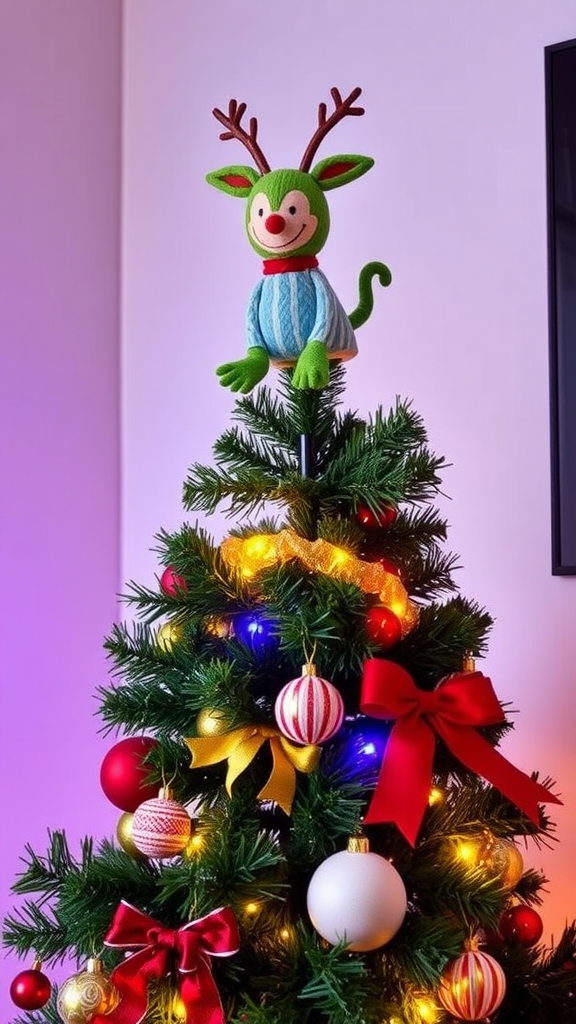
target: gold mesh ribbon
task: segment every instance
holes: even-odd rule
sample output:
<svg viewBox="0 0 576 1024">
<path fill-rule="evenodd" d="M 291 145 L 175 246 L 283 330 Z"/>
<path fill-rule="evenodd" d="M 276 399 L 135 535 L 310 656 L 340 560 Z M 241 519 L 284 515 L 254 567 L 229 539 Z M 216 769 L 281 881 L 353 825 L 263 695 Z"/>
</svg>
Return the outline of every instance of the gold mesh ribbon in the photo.
<svg viewBox="0 0 576 1024">
<path fill-rule="evenodd" d="M 257 534 L 246 538 L 229 537 L 223 541 L 220 548 L 222 556 L 227 564 L 238 569 L 246 579 L 252 579 L 260 570 L 295 557 L 309 570 L 324 574 L 358 586 L 364 593 L 377 595 L 380 602 L 395 614 L 400 622 L 403 636 L 407 635 L 418 622 L 418 608 L 409 598 L 405 587 L 396 575 L 389 572 L 378 562 L 365 562 L 351 553 L 324 540 L 308 541 L 289 529 L 284 529 L 275 534 Z"/>
<path fill-rule="evenodd" d="M 257 796 L 261 801 L 276 801 L 286 814 L 290 814 L 296 786 L 296 770 L 305 773 L 311 773 L 317 765 L 320 754 L 320 747 L 313 745 L 298 746 L 287 739 L 275 727 L 261 725 L 242 727 L 220 736 L 192 738 L 184 740 L 192 754 L 191 767 L 198 768 L 218 763 L 225 759 L 229 760 L 226 781 L 227 792 L 231 796 L 233 783 L 248 766 L 264 743 L 269 741 L 272 755 L 272 770 L 266 783 Z"/>
</svg>

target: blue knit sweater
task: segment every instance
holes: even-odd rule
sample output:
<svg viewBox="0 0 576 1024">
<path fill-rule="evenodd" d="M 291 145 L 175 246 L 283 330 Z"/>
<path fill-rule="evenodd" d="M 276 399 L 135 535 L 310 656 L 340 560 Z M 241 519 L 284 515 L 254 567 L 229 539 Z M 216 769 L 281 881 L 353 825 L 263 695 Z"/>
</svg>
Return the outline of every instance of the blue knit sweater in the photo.
<svg viewBox="0 0 576 1024">
<path fill-rule="evenodd" d="M 307 343 L 312 340 L 325 343 L 329 358 L 349 359 L 357 354 L 356 340 L 347 315 L 323 273 L 318 268 L 265 275 L 253 291 L 247 311 L 247 347 L 259 346 L 266 349 L 274 366 L 293 366 Z"/>
</svg>

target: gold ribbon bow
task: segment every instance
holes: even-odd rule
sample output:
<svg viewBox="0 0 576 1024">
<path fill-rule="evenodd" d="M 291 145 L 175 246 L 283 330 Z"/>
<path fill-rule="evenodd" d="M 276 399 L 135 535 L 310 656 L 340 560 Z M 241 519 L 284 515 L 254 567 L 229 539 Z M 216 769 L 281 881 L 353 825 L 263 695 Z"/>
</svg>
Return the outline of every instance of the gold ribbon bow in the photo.
<svg viewBox="0 0 576 1024">
<path fill-rule="evenodd" d="M 191 767 L 200 768 L 228 759 L 228 768 L 225 785 L 230 797 L 233 783 L 248 766 L 264 743 L 269 740 L 272 757 L 272 770 L 266 783 L 257 796 L 261 801 L 276 801 L 286 814 L 290 814 L 296 787 L 296 770 L 305 773 L 311 773 L 317 765 L 321 749 L 313 744 L 302 746 L 296 745 L 286 738 L 274 727 L 263 725 L 241 727 L 223 735 L 184 739 L 192 754 Z"/>
<path fill-rule="evenodd" d="M 288 528 L 273 534 L 257 534 L 247 537 L 228 537 L 221 543 L 220 550 L 225 563 L 238 569 L 244 578 L 251 579 L 262 569 L 296 557 L 308 570 L 321 573 L 356 585 L 365 593 L 377 595 L 380 602 L 392 611 L 400 621 L 403 637 L 418 623 L 418 608 L 409 598 L 406 588 L 395 574 L 388 572 L 379 562 L 366 562 L 343 548 L 338 547 L 323 539 L 309 541 Z"/>
</svg>

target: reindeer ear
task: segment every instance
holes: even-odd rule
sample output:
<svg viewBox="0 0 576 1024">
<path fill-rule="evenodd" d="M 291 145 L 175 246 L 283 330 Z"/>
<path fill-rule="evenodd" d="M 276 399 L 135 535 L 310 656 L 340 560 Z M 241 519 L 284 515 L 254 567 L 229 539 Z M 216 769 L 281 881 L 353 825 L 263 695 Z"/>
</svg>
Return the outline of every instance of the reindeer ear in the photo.
<svg viewBox="0 0 576 1024">
<path fill-rule="evenodd" d="M 363 175 L 373 166 L 374 162 L 372 158 L 359 155 L 339 155 L 323 159 L 309 172 L 321 189 L 325 191 L 342 186 Z"/>
<path fill-rule="evenodd" d="M 247 197 L 255 183 L 259 180 L 260 176 L 256 170 L 248 166 L 236 165 L 232 165 L 207 174 L 206 181 L 211 185 L 218 189 L 236 197 Z"/>
</svg>

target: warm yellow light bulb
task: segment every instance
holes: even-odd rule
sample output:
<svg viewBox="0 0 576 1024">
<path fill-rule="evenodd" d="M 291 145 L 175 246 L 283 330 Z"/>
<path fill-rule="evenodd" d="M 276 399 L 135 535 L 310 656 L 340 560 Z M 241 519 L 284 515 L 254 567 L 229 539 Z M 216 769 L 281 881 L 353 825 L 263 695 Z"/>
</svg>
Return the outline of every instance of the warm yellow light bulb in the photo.
<svg viewBox="0 0 576 1024">
<path fill-rule="evenodd" d="M 406 608 L 406 601 L 399 599 L 389 599 L 388 604 L 389 609 L 401 620 L 403 619 L 405 614 Z"/>
<path fill-rule="evenodd" d="M 253 915 L 257 913 L 258 908 L 258 904 L 254 902 L 249 902 L 244 906 L 245 913 L 249 915 Z"/>
<path fill-rule="evenodd" d="M 187 1009 L 179 993 L 177 993 L 173 996 L 171 1011 L 172 1009 L 172 1016 L 179 1021 L 185 1022 L 187 1018 Z"/>
<path fill-rule="evenodd" d="M 331 553 L 331 559 L 328 566 L 328 572 L 336 571 L 345 564 L 350 561 L 350 554 L 343 549 L 334 547 Z"/>
<path fill-rule="evenodd" d="M 287 927 L 283 927 L 279 933 L 279 937 L 284 941 L 288 941 L 291 937 L 291 930 Z"/>
<path fill-rule="evenodd" d="M 276 545 L 275 540 L 266 535 L 255 535 L 246 539 L 244 546 L 244 553 L 248 559 L 256 561 L 267 562 L 276 557 Z"/>
<path fill-rule="evenodd" d="M 208 633 L 219 638 L 224 638 L 228 636 L 230 631 L 230 623 L 222 619 L 211 618 L 206 620 L 205 627 Z"/>
<path fill-rule="evenodd" d="M 424 1024 L 434 1024 L 438 1021 L 439 1009 L 429 997 L 421 997 L 416 1000 L 416 1007 Z"/>
<path fill-rule="evenodd" d="M 477 863 L 478 851 L 478 847 L 476 843 L 463 840 L 458 842 L 456 849 L 458 858 L 463 861 L 466 865 L 475 867 Z"/>
<path fill-rule="evenodd" d="M 442 790 L 438 787 L 432 787 L 432 788 L 429 794 L 428 801 L 429 806 L 434 806 L 442 802 L 444 795 Z"/>
</svg>

